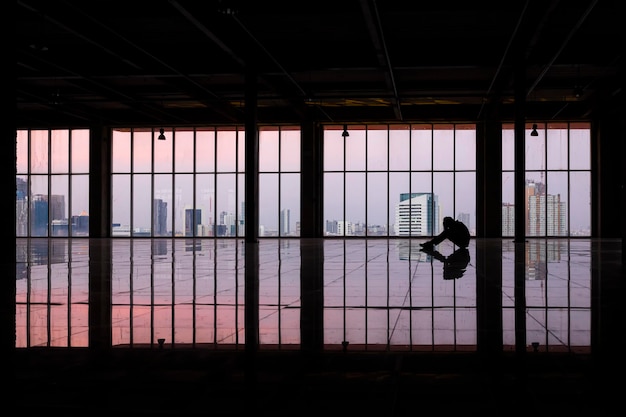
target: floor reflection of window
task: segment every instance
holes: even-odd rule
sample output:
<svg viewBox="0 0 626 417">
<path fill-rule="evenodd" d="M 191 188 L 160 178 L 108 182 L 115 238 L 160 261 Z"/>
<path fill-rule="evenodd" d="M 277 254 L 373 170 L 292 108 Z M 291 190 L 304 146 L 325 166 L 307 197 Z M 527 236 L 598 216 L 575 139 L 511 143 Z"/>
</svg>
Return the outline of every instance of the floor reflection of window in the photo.
<svg viewBox="0 0 626 417">
<path fill-rule="evenodd" d="M 299 240 L 277 240 L 265 241 L 259 245 L 262 251 L 259 255 L 261 260 L 259 267 L 259 342 L 261 346 L 280 347 L 298 346 L 300 342 L 300 274 L 301 268 Z"/>
<path fill-rule="evenodd" d="M 318 242 L 323 245 L 321 298 L 307 297 L 306 313 L 323 315 L 322 327 L 301 326 L 302 303 L 301 278 L 303 270 L 317 271 L 318 256 L 307 256 L 313 245 L 304 247 L 299 239 L 265 239 L 259 242 L 259 342 L 261 348 L 299 348 L 303 332 L 320 331 L 326 348 L 360 350 L 411 350 L 464 351 L 477 349 L 477 289 L 484 272 L 475 270 L 476 244 L 472 241 L 466 258 L 458 258 L 458 248 L 447 242 L 440 244 L 437 252 L 427 253 L 419 251 L 419 241 L 408 239 L 325 239 Z M 162 339 L 167 344 L 197 347 L 236 348 L 244 345 L 245 243 L 232 239 L 141 239 L 109 239 L 111 262 L 111 341 L 113 346 L 153 347 Z M 103 249 L 89 240 L 18 238 L 16 265 L 16 347 L 84 347 L 89 345 L 89 310 L 106 308 L 108 296 L 101 299 L 90 293 L 101 269 L 90 251 Z M 527 240 L 524 260 L 525 324 L 527 348 L 543 351 L 589 351 L 591 343 L 591 242 L 587 240 L 537 239 Z M 502 326 L 504 350 L 515 349 L 515 269 L 514 242 L 502 241 Z M 460 260 L 462 273 L 451 274 L 447 269 Z M 490 315 L 501 310 L 488 307 Z"/>
<path fill-rule="evenodd" d="M 88 345 L 88 312 L 89 250 L 87 241 L 81 240 L 49 239 L 17 239 L 16 280 L 16 347 L 84 347 Z"/>
<path fill-rule="evenodd" d="M 244 343 L 243 333 L 244 303 L 244 275 L 242 253 L 237 241 L 217 242 L 213 239 L 149 240 L 136 239 L 129 241 L 114 239 L 113 258 L 114 271 L 113 306 L 113 344 L 131 345 L 154 344 L 163 338 L 165 343 L 192 345 L 236 345 Z"/>
<path fill-rule="evenodd" d="M 474 349 L 476 344 L 476 310 L 475 297 L 476 273 L 470 263 L 458 279 L 444 279 L 444 264 L 419 250 L 419 242 L 406 240 L 372 242 L 365 240 L 325 241 L 324 286 L 324 343 L 329 346 L 346 344 L 351 349 L 373 349 L 458 350 Z M 440 251 L 447 256 L 454 252 L 452 245 L 441 244 Z"/>
<path fill-rule="evenodd" d="M 589 241 L 532 239 L 526 243 L 525 269 L 526 341 L 529 349 L 536 349 L 542 351 L 566 351 L 587 350 L 591 343 L 591 267 L 589 253 L 591 249 Z M 505 240 L 503 248 L 503 311 L 504 343 L 505 349 L 511 350 L 515 347 L 514 244 Z"/>
</svg>

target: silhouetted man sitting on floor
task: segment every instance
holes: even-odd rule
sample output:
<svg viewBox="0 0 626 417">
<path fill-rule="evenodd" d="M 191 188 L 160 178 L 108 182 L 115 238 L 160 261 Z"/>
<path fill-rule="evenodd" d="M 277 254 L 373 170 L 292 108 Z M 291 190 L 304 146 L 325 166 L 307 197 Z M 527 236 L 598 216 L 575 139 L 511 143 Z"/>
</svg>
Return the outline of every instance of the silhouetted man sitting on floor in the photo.
<svg viewBox="0 0 626 417">
<path fill-rule="evenodd" d="M 461 248 L 466 248 L 469 244 L 470 236 L 469 231 L 466 225 L 460 221 L 455 220 L 451 217 L 444 217 L 443 224 L 444 229 L 441 233 L 425 243 L 421 243 L 422 248 L 426 250 L 431 250 L 437 245 L 446 239 L 450 240 L 452 243 Z"/>
</svg>

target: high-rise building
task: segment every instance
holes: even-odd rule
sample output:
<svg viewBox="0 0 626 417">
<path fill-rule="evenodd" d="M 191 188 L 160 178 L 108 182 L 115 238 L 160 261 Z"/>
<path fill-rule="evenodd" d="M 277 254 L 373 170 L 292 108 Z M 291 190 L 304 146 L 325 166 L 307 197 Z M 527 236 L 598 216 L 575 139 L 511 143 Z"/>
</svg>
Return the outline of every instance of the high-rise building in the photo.
<svg viewBox="0 0 626 417">
<path fill-rule="evenodd" d="M 437 196 L 432 193 L 402 193 L 400 196 L 400 201 L 396 207 L 395 224 L 395 232 L 397 236 L 430 236 L 438 234 L 440 229 L 440 210 Z"/>
<path fill-rule="evenodd" d="M 526 236 L 568 236 L 567 223 L 567 209 L 566 202 L 561 201 L 560 193 L 555 195 L 546 193 L 546 187 L 544 183 L 527 180 L 525 188 L 525 207 L 526 223 L 525 232 Z M 508 203 L 502 203 L 502 236 L 513 236 L 515 233 L 515 227 L 514 204 Z"/>
<path fill-rule="evenodd" d="M 540 182 L 526 181 L 526 193 L 527 198 L 526 203 L 526 236 L 563 236 L 567 235 L 566 203 L 561 201 L 559 193 L 558 195 L 546 194 L 546 185 Z"/>
<path fill-rule="evenodd" d="M 154 199 L 153 204 L 154 233 L 155 236 L 165 236 L 168 234 L 167 229 L 167 203 L 161 199 Z"/>
<path fill-rule="evenodd" d="M 508 203 L 502 203 L 502 236 L 515 236 L 515 215 L 514 204 Z"/>
<path fill-rule="evenodd" d="M 280 213 L 279 235 L 282 236 L 289 236 L 290 234 L 290 210 L 288 209 L 283 209 Z"/>
<path fill-rule="evenodd" d="M 186 237 L 194 237 L 194 231 L 198 231 L 198 226 L 201 225 L 201 209 L 196 209 L 187 208 L 185 211 L 185 222 L 184 227 L 185 233 L 184 231 Z"/>
<path fill-rule="evenodd" d="M 48 236 L 48 209 L 49 211 L 47 196 L 39 194 L 33 196 L 30 212 L 31 234 L 33 236 Z"/>
</svg>

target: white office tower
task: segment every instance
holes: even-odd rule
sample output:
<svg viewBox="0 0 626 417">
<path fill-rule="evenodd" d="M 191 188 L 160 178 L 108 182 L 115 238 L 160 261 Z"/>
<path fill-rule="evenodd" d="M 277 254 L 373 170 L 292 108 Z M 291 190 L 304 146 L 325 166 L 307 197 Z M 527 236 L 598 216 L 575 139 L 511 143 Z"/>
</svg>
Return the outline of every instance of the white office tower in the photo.
<svg viewBox="0 0 626 417">
<path fill-rule="evenodd" d="M 440 229 L 440 210 L 437 197 L 430 193 L 402 193 L 400 196 L 400 202 L 396 207 L 395 230 L 396 236 L 432 236 L 438 234 Z"/>
</svg>

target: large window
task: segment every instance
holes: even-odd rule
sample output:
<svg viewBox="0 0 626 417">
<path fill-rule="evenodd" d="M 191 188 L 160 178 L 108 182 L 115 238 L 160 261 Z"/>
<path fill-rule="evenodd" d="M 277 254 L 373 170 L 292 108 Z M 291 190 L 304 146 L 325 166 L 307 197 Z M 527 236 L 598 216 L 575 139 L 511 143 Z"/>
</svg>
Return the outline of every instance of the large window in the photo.
<svg viewBox="0 0 626 417">
<path fill-rule="evenodd" d="M 533 237 L 555 236 L 591 236 L 591 168 L 590 145 L 590 125 L 586 123 L 541 123 L 526 126 L 525 135 L 525 210 L 526 236 Z M 504 125 L 502 135 L 503 142 L 502 151 L 502 236 L 514 236 L 514 205 L 514 132 L 513 125 Z"/>
<path fill-rule="evenodd" d="M 245 146 L 245 133 L 239 128 L 221 128 L 167 129 L 163 131 L 164 138 L 159 139 L 161 132 L 151 129 L 113 130 L 112 189 L 112 236 L 159 236 L 192 237 L 203 236 L 232 237 L 244 235 Z"/>
<path fill-rule="evenodd" d="M 461 220 L 469 227 L 471 235 L 475 235 L 476 153 L 476 135 L 475 126 L 471 124 L 404 124 L 400 125 L 349 125 L 344 132 L 344 126 L 327 126 L 324 131 L 324 236 L 432 236 L 441 232 L 443 217 L 448 216 Z"/>
<path fill-rule="evenodd" d="M 300 236 L 300 128 L 288 127 L 264 127 L 259 131 L 259 236 L 277 237 Z"/>
<path fill-rule="evenodd" d="M 16 137 L 16 236 L 21 237 L 88 236 L 89 232 L 89 130 L 78 130 L 58 129 L 56 130 L 18 130 Z"/>
</svg>

